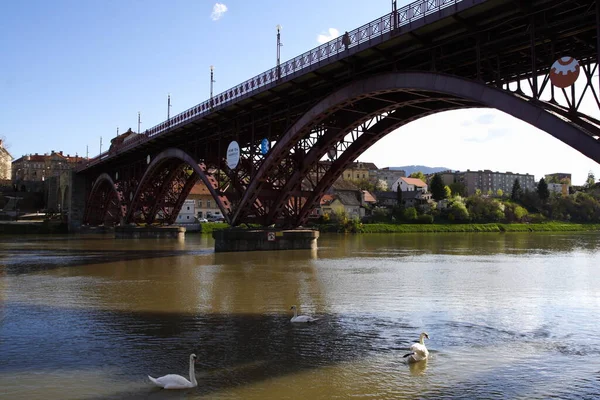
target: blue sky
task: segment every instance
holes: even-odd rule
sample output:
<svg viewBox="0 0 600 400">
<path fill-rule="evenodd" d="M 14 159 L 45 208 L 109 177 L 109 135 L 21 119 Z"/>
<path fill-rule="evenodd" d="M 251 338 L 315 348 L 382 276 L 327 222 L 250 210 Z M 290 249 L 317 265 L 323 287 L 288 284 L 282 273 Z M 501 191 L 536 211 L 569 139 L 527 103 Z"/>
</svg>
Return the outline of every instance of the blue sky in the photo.
<svg viewBox="0 0 600 400">
<path fill-rule="evenodd" d="M 275 65 L 276 57 L 276 24 L 282 24 L 282 62 L 314 47 L 331 35 L 355 28 L 390 11 L 391 0 L 273 1 L 222 0 L 212 14 L 217 2 L 204 0 L 143 1 L 125 0 L 86 1 L 72 0 L 29 0 L 17 2 L 6 2 L 0 15 L 0 108 L 2 112 L 0 135 L 6 139 L 9 151 L 16 158 L 29 153 L 48 153 L 52 150 L 84 156 L 88 145 L 90 157 L 98 154 L 102 137 L 104 151 L 117 130 L 137 129 L 137 113 L 141 111 L 142 131 L 165 120 L 167 111 L 167 94 L 172 94 L 171 116 L 207 99 L 209 95 L 210 65 L 216 66 L 214 92 L 219 93 Z M 590 169 L 600 176 L 598 164 L 543 132 L 502 113 L 492 110 L 479 109 L 438 114 L 410 124 L 387 136 L 360 157 L 361 161 L 374 161 L 379 167 L 416 164 L 448 167 L 461 170 L 488 169 L 535 174 L 536 180 L 548 172 L 571 172 L 575 184 L 583 183 Z M 597 117 L 598 109 L 590 106 L 590 112 Z M 399 1 L 399 6 L 409 2 Z"/>
</svg>

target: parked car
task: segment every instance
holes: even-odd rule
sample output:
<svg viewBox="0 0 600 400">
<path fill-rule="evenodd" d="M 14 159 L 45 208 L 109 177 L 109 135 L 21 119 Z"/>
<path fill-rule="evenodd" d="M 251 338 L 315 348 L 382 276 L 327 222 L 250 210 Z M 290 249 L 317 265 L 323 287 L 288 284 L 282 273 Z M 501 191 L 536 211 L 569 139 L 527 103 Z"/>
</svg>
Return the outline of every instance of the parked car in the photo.
<svg viewBox="0 0 600 400">
<path fill-rule="evenodd" d="M 198 222 L 201 223 L 205 223 L 209 221 L 205 218 L 198 218 Z"/>
</svg>

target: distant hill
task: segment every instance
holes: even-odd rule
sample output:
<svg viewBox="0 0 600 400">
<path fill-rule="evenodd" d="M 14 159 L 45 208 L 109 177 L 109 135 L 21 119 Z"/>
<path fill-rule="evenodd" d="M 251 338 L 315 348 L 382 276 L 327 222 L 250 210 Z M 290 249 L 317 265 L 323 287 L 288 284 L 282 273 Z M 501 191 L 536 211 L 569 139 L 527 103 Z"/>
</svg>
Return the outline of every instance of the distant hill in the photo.
<svg viewBox="0 0 600 400">
<path fill-rule="evenodd" d="M 444 167 L 431 167 L 419 165 L 409 165 L 411 166 L 389 167 L 390 170 L 404 170 L 407 177 L 414 172 L 420 171 L 427 175 L 432 173 L 450 170 L 450 168 Z"/>
</svg>

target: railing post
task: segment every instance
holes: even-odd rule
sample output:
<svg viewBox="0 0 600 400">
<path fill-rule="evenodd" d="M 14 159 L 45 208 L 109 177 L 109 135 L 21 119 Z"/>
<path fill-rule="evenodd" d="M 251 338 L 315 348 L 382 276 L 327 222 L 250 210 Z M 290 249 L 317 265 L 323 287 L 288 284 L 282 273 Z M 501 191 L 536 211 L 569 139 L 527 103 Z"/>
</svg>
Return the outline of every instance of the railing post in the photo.
<svg viewBox="0 0 600 400">
<path fill-rule="evenodd" d="M 536 49 L 535 26 L 535 17 L 536 16 L 532 15 L 530 21 L 530 39 L 531 53 L 532 83 L 533 99 L 538 100 L 539 93 L 538 93 L 537 70 Z"/>
<path fill-rule="evenodd" d="M 597 40 L 597 66 L 600 66 L 600 1 L 596 0 L 596 20 Z M 600 72 L 598 77 L 599 81 L 599 86 L 600 84 Z"/>
<path fill-rule="evenodd" d="M 392 14 L 393 22 L 392 29 L 394 34 L 395 34 L 398 28 L 397 8 L 397 0 L 392 0 Z"/>
</svg>

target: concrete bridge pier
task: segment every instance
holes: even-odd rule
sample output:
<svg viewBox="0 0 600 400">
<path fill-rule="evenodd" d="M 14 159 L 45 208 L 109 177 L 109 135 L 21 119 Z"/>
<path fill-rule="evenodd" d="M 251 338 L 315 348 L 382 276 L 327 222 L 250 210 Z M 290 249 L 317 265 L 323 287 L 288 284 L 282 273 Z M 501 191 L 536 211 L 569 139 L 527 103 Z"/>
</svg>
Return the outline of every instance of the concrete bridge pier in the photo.
<svg viewBox="0 0 600 400">
<path fill-rule="evenodd" d="M 77 174 L 71 171 L 70 188 L 70 203 L 67 211 L 68 221 L 68 228 L 69 232 L 76 232 L 80 231 L 83 221 L 85 209 L 86 182 L 85 177 Z"/>
<path fill-rule="evenodd" d="M 319 236 L 319 231 L 314 230 L 302 229 L 281 230 L 275 229 L 260 229 L 252 230 L 232 228 L 214 231 L 212 236 L 215 240 L 215 252 L 265 251 L 272 250 L 313 249 L 317 249 L 317 240 Z"/>
</svg>

